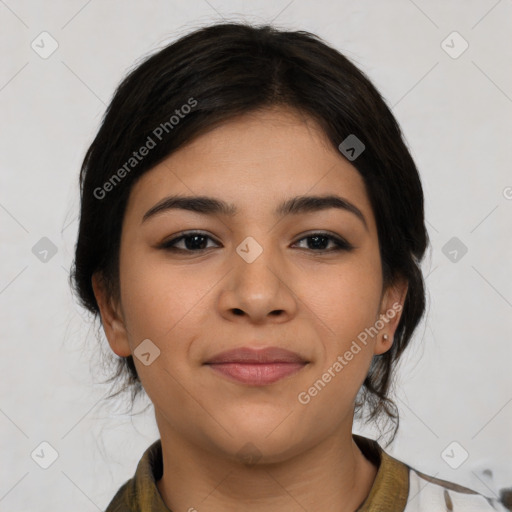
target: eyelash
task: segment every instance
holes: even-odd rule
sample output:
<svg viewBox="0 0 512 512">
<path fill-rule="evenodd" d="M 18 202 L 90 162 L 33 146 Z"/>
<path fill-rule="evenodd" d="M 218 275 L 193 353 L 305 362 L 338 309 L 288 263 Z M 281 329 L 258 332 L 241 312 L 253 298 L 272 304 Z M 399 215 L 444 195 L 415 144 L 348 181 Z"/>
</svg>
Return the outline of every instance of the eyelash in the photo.
<svg viewBox="0 0 512 512">
<path fill-rule="evenodd" d="M 317 253 L 327 253 L 343 251 L 349 252 L 356 248 L 355 247 L 340 237 L 324 232 L 314 232 L 298 240 L 296 243 L 300 242 L 309 238 L 322 237 L 328 239 L 334 243 L 336 247 L 329 249 L 322 249 L 318 250 L 312 249 L 305 249 Z M 201 232 L 191 231 L 167 241 L 161 244 L 159 248 L 169 251 L 176 252 L 201 253 L 209 248 L 195 250 L 178 248 L 174 245 L 182 240 L 196 236 L 199 236 L 213 240 L 213 238 L 206 234 Z"/>
</svg>

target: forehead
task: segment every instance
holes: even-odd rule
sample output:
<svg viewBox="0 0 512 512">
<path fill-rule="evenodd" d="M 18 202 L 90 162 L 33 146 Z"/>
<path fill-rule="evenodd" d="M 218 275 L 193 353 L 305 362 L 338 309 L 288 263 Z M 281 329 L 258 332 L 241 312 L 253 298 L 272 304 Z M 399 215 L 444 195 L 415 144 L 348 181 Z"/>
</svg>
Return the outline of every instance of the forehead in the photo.
<svg viewBox="0 0 512 512">
<path fill-rule="evenodd" d="M 276 204 L 291 196 L 337 193 L 354 203 L 369 218 L 372 214 L 363 179 L 355 167 L 338 152 L 315 121 L 289 109 L 273 108 L 238 116 L 218 125 L 189 142 L 141 177 L 135 184 L 131 193 L 128 208 L 140 217 L 158 201 L 170 194 L 203 195 L 217 197 L 236 205 L 239 212 L 248 214 L 253 211 L 274 210 Z"/>
</svg>

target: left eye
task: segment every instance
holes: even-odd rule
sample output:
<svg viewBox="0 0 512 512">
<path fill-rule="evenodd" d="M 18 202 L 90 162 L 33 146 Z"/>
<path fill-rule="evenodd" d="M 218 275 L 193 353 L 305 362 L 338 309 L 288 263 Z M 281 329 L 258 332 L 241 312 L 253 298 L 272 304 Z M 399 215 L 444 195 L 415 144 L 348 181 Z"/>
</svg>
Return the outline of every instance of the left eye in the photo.
<svg viewBox="0 0 512 512">
<path fill-rule="evenodd" d="M 350 251 L 354 249 L 352 245 L 341 238 L 327 233 L 313 233 L 297 241 L 294 245 L 307 240 L 305 248 L 316 252 L 330 252 L 343 250 Z M 208 235 L 198 232 L 193 232 L 181 235 L 173 239 L 167 241 L 162 244 L 161 249 L 190 252 L 199 252 L 208 248 L 208 240 L 215 241 Z M 330 242 L 332 245 L 330 249 L 326 247 Z M 181 247 L 177 246 L 181 243 Z"/>
<path fill-rule="evenodd" d="M 343 250 L 349 251 L 353 249 L 353 246 L 341 238 L 336 236 L 324 233 L 313 233 L 301 239 L 297 243 L 301 242 L 304 240 L 309 240 L 313 243 L 307 243 L 307 245 L 311 247 L 305 247 L 311 249 L 312 249 L 312 245 L 315 249 L 320 249 L 313 252 L 319 252 L 323 251 L 328 252 Z M 330 241 L 335 246 L 330 249 L 326 249 L 324 246 L 329 244 Z"/>
</svg>

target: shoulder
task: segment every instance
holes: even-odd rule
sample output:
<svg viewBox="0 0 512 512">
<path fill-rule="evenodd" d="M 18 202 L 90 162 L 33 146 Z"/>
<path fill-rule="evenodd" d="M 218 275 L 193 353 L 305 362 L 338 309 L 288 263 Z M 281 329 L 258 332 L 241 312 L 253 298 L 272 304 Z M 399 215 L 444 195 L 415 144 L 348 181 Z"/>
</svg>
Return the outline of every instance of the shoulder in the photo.
<svg viewBox="0 0 512 512">
<path fill-rule="evenodd" d="M 123 484 L 119 489 L 109 504 L 105 512 L 140 512 L 144 511 L 161 512 L 170 512 L 164 503 L 158 490 L 156 482 L 161 478 L 163 469 L 161 440 L 158 439 L 146 449 L 138 463 L 134 476 Z"/>
<path fill-rule="evenodd" d="M 450 512 L 508 512 L 506 508 L 496 499 L 485 496 L 473 490 L 455 483 L 430 476 L 423 473 L 413 468 L 409 468 L 409 493 L 406 507 L 404 512 L 427 511 L 436 510 Z"/>
<path fill-rule="evenodd" d="M 133 497 L 135 496 L 134 479 L 130 479 L 123 484 L 118 490 L 110 502 L 104 512 L 131 512 L 135 510 L 133 503 Z"/>
</svg>

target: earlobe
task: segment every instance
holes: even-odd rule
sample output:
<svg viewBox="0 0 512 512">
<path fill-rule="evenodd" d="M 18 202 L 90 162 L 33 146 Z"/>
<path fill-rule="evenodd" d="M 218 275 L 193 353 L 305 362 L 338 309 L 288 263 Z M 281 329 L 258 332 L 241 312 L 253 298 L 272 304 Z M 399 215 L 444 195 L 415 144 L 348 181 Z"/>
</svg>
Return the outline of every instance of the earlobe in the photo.
<svg viewBox="0 0 512 512">
<path fill-rule="evenodd" d="M 382 354 L 386 352 L 392 347 L 393 341 L 393 337 L 386 333 L 377 335 L 376 342 L 374 348 L 374 355 L 378 355 Z"/>
<path fill-rule="evenodd" d="M 378 355 L 386 352 L 392 347 L 394 335 L 399 323 L 403 310 L 408 288 L 408 282 L 404 279 L 398 279 L 393 284 L 389 285 L 385 291 L 381 304 L 379 320 L 382 327 L 377 337 L 374 349 L 374 353 Z"/>
<path fill-rule="evenodd" d="M 122 316 L 113 302 L 107 291 L 103 280 L 101 274 L 95 273 L 92 277 L 91 281 L 94 293 L 100 312 L 102 325 L 109 344 L 113 352 L 120 357 L 126 357 L 131 355 L 131 350 L 129 345 L 127 333 Z"/>
</svg>

